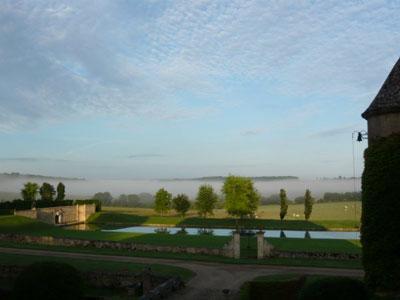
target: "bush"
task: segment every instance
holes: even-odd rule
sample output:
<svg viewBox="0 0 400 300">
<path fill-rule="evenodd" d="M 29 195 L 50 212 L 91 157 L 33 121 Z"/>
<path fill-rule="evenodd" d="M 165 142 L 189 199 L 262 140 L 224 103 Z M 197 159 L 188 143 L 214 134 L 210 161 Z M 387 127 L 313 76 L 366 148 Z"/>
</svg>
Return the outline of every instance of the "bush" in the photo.
<svg viewBox="0 0 400 300">
<path fill-rule="evenodd" d="M 262 299 L 271 300 L 279 300 L 283 299 L 288 300 L 296 300 L 299 291 L 303 285 L 306 278 L 303 277 L 279 281 L 264 282 L 262 281 L 254 281 L 248 282 L 248 299 L 255 299 L 264 300 Z"/>
<path fill-rule="evenodd" d="M 308 283 L 306 283 L 299 293 L 299 300 L 338 300 L 336 299 L 345 300 L 364 300 L 369 298 L 365 285 L 359 280 L 351 278 L 341 277 L 328 277 L 326 278 L 317 279 Z"/>
<path fill-rule="evenodd" d="M 400 135 L 392 135 L 392 136 L 375 141 L 365 150 L 365 167 L 362 179 L 362 215 L 361 240 L 363 252 L 362 259 L 365 272 L 365 279 L 366 283 L 372 290 L 393 292 L 400 291 L 400 241 L 399 237 L 400 225 Z"/>
<path fill-rule="evenodd" d="M 54 262 L 39 262 L 33 264 L 28 267 L 20 274 L 16 280 L 13 291 L 13 295 L 15 299 L 39 299 L 43 300 L 52 299 L 64 300 L 83 299 L 83 285 L 78 271 L 73 267 L 67 264 Z"/>
</svg>

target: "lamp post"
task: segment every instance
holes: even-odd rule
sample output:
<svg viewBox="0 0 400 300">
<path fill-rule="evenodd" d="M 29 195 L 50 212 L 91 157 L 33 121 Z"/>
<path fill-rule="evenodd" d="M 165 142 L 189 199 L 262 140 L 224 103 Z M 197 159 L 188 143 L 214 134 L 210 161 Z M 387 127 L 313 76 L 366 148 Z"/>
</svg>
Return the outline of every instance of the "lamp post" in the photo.
<svg viewBox="0 0 400 300">
<path fill-rule="evenodd" d="M 355 141 L 360 142 L 361 142 L 364 140 L 368 139 L 368 133 L 364 130 L 360 130 L 362 131 L 353 131 L 352 134 L 352 148 L 353 168 L 353 183 L 354 195 L 355 195 L 357 191 L 356 186 L 356 175 L 355 156 L 355 145 L 354 147 Z M 354 209 L 355 219 L 357 219 L 357 212 L 356 203 L 354 203 Z"/>
</svg>

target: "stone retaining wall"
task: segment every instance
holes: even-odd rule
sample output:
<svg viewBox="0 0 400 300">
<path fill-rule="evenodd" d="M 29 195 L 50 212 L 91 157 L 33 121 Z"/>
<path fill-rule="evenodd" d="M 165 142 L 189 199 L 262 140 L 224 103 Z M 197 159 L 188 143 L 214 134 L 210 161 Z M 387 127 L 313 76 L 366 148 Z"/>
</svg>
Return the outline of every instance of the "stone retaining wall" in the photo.
<svg viewBox="0 0 400 300">
<path fill-rule="evenodd" d="M 181 253 L 210 255 L 232 257 L 231 248 L 232 247 L 226 246 L 221 249 L 213 248 L 209 248 L 201 247 L 203 248 L 175 246 L 161 246 L 145 244 L 127 243 L 108 241 L 88 240 L 64 238 L 60 238 L 48 236 L 35 236 L 11 234 L 0 234 L 0 240 L 9 242 L 20 243 L 40 244 L 56 246 L 75 247 L 106 249 L 115 249 L 132 251 L 157 252 L 164 252 Z"/>
<path fill-rule="evenodd" d="M 361 259 L 361 254 L 339 253 L 317 252 L 296 252 L 278 251 L 274 250 L 271 256 L 271 257 L 278 258 L 296 258 L 317 259 L 339 260 L 356 260 Z"/>
</svg>

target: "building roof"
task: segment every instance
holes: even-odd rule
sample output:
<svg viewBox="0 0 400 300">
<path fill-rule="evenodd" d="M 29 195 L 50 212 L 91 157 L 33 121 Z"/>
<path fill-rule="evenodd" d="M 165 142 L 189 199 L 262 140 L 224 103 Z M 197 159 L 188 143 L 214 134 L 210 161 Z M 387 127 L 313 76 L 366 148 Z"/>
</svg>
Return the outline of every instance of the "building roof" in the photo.
<svg viewBox="0 0 400 300">
<path fill-rule="evenodd" d="M 363 118 L 367 119 L 375 115 L 394 113 L 400 113 L 400 59 L 399 59 L 388 76 L 377 95 L 366 111 L 362 115 Z"/>
</svg>

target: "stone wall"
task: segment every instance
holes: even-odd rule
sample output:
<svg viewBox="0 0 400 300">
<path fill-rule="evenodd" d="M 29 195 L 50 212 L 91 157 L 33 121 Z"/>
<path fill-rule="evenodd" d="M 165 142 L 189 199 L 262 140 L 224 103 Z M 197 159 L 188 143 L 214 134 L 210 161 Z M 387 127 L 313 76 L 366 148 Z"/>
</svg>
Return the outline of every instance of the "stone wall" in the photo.
<svg viewBox="0 0 400 300">
<path fill-rule="evenodd" d="M 60 206 L 56 207 L 40 208 L 36 208 L 29 210 L 19 210 L 15 211 L 14 215 L 22 216 L 34 219 L 37 219 L 43 222 L 50 224 L 55 224 L 55 218 L 57 213 L 60 213 L 62 215 L 60 224 L 70 224 L 81 223 L 85 222 L 89 218 L 91 214 L 95 213 L 95 204 L 82 204 L 84 205 Z"/>
<path fill-rule="evenodd" d="M 35 236 L 11 234 L 0 234 L 0 240 L 15 243 L 22 243 L 39 244 L 56 246 L 75 247 L 106 249 L 114 249 L 145 252 L 164 252 L 179 253 L 196 254 L 220 256 L 233 257 L 230 248 L 224 247 L 222 249 L 201 247 L 197 248 L 193 247 L 169 246 L 161 246 L 144 244 L 128 243 L 109 241 L 87 240 L 63 238 L 59 238 L 48 236 Z"/>
<path fill-rule="evenodd" d="M 277 251 L 273 251 L 271 257 L 278 258 L 292 258 L 296 259 L 300 258 L 311 259 L 317 259 L 338 260 L 357 260 L 361 259 L 361 254 L 338 253 L 318 252 L 299 252 Z"/>
<path fill-rule="evenodd" d="M 394 133 L 400 132 L 400 114 L 396 113 L 390 113 L 392 114 L 387 114 L 371 116 L 368 120 L 368 136 L 369 142 L 373 142 L 375 140 L 380 137 L 387 137 Z"/>
</svg>

